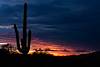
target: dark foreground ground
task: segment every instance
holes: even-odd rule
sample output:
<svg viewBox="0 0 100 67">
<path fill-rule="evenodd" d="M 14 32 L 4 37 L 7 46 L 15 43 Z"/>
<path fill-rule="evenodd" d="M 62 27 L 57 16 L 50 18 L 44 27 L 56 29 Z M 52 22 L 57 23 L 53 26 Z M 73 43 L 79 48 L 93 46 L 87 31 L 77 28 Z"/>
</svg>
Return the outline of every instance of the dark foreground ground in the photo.
<svg viewBox="0 0 100 67">
<path fill-rule="evenodd" d="M 92 66 L 96 67 L 100 67 L 100 52 L 95 52 L 90 54 L 86 54 L 77 56 L 61 56 L 61 57 L 49 55 L 44 54 L 42 55 L 43 54 L 36 55 L 38 54 L 28 55 L 26 56 L 18 54 L 7 54 L 0 52 L 0 65 L 4 67 L 4 66 L 9 67 L 24 66 L 22 67 L 26 66 L 30 67 L 28 66 L 35 67 L 50 67 L 48 66 L 55 67 L 59 67 L 57 66 L 62 67 L 75 66 L 73 67 L 79 66 L 79 67 L 83 66 L 86 67 L 84 66 L 88 67 Z"/>
</svg>

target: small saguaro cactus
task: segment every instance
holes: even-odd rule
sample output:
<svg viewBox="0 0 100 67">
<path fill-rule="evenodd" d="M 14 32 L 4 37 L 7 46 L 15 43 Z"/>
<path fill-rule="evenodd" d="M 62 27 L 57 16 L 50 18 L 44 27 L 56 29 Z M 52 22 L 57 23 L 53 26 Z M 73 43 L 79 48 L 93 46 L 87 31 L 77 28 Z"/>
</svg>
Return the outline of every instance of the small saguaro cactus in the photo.
<svg viewBox="0 0 100 67">
<path fill-rule="evenodd" d="M 19 32 L 15 23 L 14 26 L 16 37 L 16 42 L 18 51 L 25 55 L 28 54 L 29 50 L 30 50 L 31 38 L 31 31 L 30 29 L 27 34 L 27 31 L 27 3 L 25 1 L 24 7 L 24 11 L 23 24 L 23 39 L 22 37 L 20 41 L 19 34 Z"/>
</svg>

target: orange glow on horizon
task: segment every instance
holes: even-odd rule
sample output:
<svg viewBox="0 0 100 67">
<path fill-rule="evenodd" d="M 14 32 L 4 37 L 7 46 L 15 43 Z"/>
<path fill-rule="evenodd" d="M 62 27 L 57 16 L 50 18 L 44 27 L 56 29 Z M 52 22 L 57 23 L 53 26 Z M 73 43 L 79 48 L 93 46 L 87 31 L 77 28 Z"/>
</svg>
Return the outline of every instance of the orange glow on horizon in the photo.
<svg viewBox="0 0 100 67">
<path fill-rule="evenodd" d="M 55 56 L 67 56 L 74 55 L 85 54 L 90 52 L 92 51 L 84 52 L 76 52 L 76 49 L 70 46 L 67 46 L 71 44 L 69 44 L 66 46 L 65 46 L 61 44 L 50 42 L 41 41 L 41 40 L 34 38 L 31 43 L 31 47 L 29 53 L 30 54 L 32 54 L 35 50 L 36 49 L 40 49 L 41 47 L 41 50 L 49 49 L 51 51 L 45 51 L 49 53 L 49 54 L 53 54 Z M 15 44 L 16 40 L 14 39 L 8 38 L 10 39 L 6 39 L 2 40 L 0 39 L 1 44 L 2 42 L 5 43 L 10 43 L 14 45 L 15 47 Z M 18 50 L 17 51 L 19 54 Z"/>
<path fill-rule="evenodd" d="M 54 43 L 42 41 L 37 39 L 38 40 L 33 40 L 32 43 L 31 48 L 29 53 L 33 51 L 33 49 L 40 49 L 41 47 L 41 50 L 50 49 L 51 51 L 45 51 L 48 52 L 49 54 L 53 54 L 55 56 L 64 56 L 77 55 L 90 53 L 92 51 L 82 52 L 76 52 L 76 48 L 75 50 L 73 47 L 61 45 L 61 44 Z M 52 50 L 53 50 L 54 51 L 52 51 Z"/>
</svg>

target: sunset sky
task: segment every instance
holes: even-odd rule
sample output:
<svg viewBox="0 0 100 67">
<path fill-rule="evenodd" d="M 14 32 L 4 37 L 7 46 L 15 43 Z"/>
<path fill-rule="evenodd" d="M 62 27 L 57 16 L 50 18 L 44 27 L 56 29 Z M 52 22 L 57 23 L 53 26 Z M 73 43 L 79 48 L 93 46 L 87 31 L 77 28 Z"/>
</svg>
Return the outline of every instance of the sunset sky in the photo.
<svg viewBox="0 0 100 67">
<path fill-rule="evenodd" d="M 39 47 L 42 45 L 43 45 L 42 47 L 43 49 L 43 46 L 48 46 L 48 44 L 53 48 L 52 46 L 68 48 L 77 50 L 80 49 L 84 50 L 85 51 L 86 49 L 93 50 L 99 50 L 100 48 L 100 25 L 100 1 L 98 0 L 28 0 L 28 28 L 32 30 L 32 46 L 36 46 Z M 3 43 L 7 42 L 8 43 L 15 43 L 15 35 L 13 27 L 12 29 L 12 24 L 14 24 L 16 23 L 21 34 L 22 28 L 23 8 L 24 0 L 0 0 L 0 42 Z M 36 44 L 37 42 L 39 44 Z M 34 42 L 35 39 L 35 44 Z M 62 49 L 64 48 L 59 48 Z M 45 44 L 46 42 L 46 45 Z"/>
</svg>

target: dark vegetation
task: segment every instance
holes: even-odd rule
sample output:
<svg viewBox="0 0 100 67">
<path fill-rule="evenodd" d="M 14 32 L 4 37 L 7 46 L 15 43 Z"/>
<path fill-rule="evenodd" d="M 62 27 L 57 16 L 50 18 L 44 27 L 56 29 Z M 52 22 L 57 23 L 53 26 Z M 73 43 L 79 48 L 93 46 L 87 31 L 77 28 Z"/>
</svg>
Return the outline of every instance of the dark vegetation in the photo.
<svg viewBox="0 0 100 67">
<path fill-rule="evenodd" d="M 32 54 L 26 54 L 28 55 L 21 54 L 14 52 L 12 53 L 10 52 L 6 49 L 0 49 L 0 65 L 7 66 L 5 65 L 12 66 L 22 66 L 20 65 L 25 66 L 33 66 L 31 67 L 38 66 L 44 66 L 42 67 L 47 66 L 45 67 L 50 66 L 54 66 L 54 65 L 58 66 L 62 66 L 60 67 L 64 66 L 68 67 L 66 66 L 74 66 L 72 65 L 77 66 L 87 66 L 87 65 L 91 66 L 95 65 L 96 66 L 100 64 L 100 52 L 96 52 L 88 54 L 78 55 L 80 56 L 73 56 L 75 55 L 71 56 L 54 56 L 50 54 L 44 53 L 46 52 L 40 52 L 42 53 L 35 52 Z"/>
</svg>

